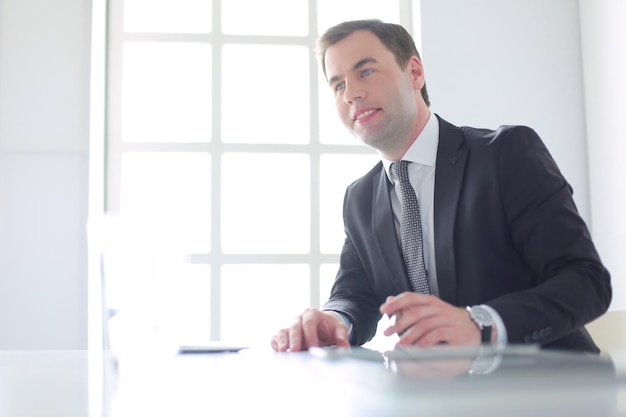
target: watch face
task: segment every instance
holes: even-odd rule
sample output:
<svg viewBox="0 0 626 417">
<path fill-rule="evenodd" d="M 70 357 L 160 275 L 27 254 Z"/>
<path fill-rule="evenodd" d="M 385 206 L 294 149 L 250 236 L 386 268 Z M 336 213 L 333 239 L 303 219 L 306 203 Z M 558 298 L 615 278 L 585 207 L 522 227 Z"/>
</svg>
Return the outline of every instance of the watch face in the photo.
<svg viewBox="0 0 626 417">
<path fill-rule="evenodd" d="M 493 325 L 493 319 L 490 313 L 485 309 L 479 306 L 474 306 L 476 307 L 472 307 L 470 312 L 472 319 L 483 326 L 489 326 Z"/>
</svg>

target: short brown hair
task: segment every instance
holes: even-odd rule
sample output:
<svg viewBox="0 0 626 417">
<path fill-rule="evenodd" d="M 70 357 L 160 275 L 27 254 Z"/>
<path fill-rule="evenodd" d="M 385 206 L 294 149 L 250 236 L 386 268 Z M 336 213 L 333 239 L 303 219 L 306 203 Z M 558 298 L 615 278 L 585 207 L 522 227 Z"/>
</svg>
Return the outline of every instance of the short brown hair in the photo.
<svg viewBox="0 0 626 417">
<path fill-rule="evenodd" d="M 386 23 L 377 19 L 371 19 L 367 20 L 357 20 L 344 22 L 330 28 L 318 39 L 316 51 L 320 61 L 325 77 L 327 78 L 325 59 L 326 52 L 328 48 L 352 34 L 354 32 L 360 30 L 365 30 L 374 34 L 382 43 L 395 57 L 398 64 L 404 69 L 411 57 L 414 56 L 421 60 L 413 39 L 406 29 L 400 25 L 391 23 Z M 428 106 L 430 105 L 426 84 L 425 83 L 421 90 L 422 97 Z"/>
</svg>

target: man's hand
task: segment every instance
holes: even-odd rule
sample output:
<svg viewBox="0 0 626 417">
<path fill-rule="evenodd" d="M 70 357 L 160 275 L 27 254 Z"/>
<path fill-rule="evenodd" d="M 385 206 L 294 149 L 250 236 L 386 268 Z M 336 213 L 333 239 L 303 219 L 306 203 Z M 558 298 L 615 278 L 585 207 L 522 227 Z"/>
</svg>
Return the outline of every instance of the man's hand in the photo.
<svg viewBox="0 0 626 417">
<path fill-rule="evenodd" d="M 412 292 L 406 292 L 396 296 L 390 296 L 380 308 L 380 313 L 395 317 L 395 322 L 385 330 L 384 335 L 389 336 L 396 332 L 401 335 L 398 342 L 399 346 L 415 345 L 425 347 L 441 344 L 460 345 L 480 345 L 481 337 L 479 328 L 471 319 L 466 309 L 448 304 L 435 296 L 420 294 Z"/>
<path fill-rule="evenodd" d="M 290 327 L 281 329 L 277 334 L 272 337 L 271 344 L 272 348 L 278 352 L 307 350 L 311 346 L 326 346 L 335 345 L 345 347 L 351 346 L 348 340 L 348 329 L 345 323 L 336 313 L 309 308 L 296 318 Z"/>
</svg>

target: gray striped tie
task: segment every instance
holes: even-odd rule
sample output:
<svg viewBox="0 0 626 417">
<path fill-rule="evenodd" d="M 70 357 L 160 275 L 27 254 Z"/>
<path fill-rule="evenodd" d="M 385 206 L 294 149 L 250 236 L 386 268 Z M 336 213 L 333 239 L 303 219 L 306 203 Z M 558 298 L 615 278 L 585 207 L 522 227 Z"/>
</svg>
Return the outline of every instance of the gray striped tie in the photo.
<svg viewBox="0 0 626 417">
<path fill-rule="evenodd" d="M 420 211 L 418 201 L 414 190 L 409 181 L 408 168 L 409 161 L 402 160 L 394 163 L 397 178 L 399 182 L 401 193 L 401 209 L 400 232 L 400 239 L 403 257 L 406 269 L 412 288 L 416 292 L 426 294 L 430 294 L 430 289 L 428 281 L 428 274 L 425 267 L 423 249 L 423 241 Z"/>
</svg>

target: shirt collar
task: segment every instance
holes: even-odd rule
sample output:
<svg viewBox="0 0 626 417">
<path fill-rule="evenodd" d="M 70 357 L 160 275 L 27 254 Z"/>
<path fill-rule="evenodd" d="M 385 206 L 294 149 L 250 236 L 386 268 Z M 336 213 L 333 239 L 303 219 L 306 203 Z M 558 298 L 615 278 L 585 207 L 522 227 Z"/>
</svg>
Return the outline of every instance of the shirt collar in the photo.
<svg viewBox="0 0 626 417">
<path fill-rule="evenodd" d="M 422 131 L 401 159 L 431 167 L 435 167 L 438 143 L 439 129 L 437 118 L 430 113 L 429 118 Z M 394 183 L 395 176 L 391 171 L 391 164 L 395 162 L 382 157 L 382 162 L 386 173 L 389 180 Z"/>
</svg>

